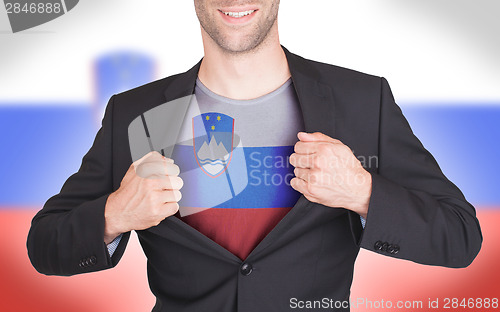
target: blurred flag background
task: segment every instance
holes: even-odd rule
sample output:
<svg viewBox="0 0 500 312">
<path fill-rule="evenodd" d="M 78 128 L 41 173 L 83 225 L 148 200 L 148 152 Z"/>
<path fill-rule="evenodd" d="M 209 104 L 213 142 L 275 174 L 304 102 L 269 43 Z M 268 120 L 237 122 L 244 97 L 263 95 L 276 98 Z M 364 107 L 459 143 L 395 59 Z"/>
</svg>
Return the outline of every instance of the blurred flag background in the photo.
<svg viewBox="0 0 500 312">
<path fill-rule="evenodd" d="M 49 197 L 57 193 L 66 179 L 79 168 L 82 157 L 90 147 L 100 124 L 104 107 L 111 95 L 169 75 L 186 71 L 203 56 L 200 32 L 192 1 L 126 0 L 86 0 L 60 18 L 35 28 L 15 34 L 11 34 L 5 9 L 0 10 L 0 311 L 149 311 L 155 302 L 147 284 L 146 260 L 134 235 L 121 262 L 112 270 L 71 277 L 50 277 L 38 274 L 29 264 L 25 244 L 31 219 Z M 388 78 L 397 101 L 415 133 L 437 160 L 446 176 L 460 187 L 469 201 L 476 206 L 484 237 L 483 248 L 474 263 L 466 269 L 453 269 L 425 266 L 386 257 L 362 250 L 357 261 L 351 297 L 353 311 L 388 310 L 387 301 L 407 307 L 399 310 L 415 311 L 428 309 L 429 302 L 438 302 L 442 312 L 447 301 L 452 309 L 453 298 L 470 305 L 456 309 L 471 311 L 494 311 L 500 308 L 487 308 L 485 302 L 500 297 L 500 274 L 496 266 L 500 259 L 499 237 L 500 209 L 500 43 L 500 21 L 496 16 L 500 6 L 496 0 L 432 0 L 406 1 L 396 0 L 310 1 L 282 0 L 279 18 L 281 41 L 289 50 L 305 57 Z"/>
</svg>

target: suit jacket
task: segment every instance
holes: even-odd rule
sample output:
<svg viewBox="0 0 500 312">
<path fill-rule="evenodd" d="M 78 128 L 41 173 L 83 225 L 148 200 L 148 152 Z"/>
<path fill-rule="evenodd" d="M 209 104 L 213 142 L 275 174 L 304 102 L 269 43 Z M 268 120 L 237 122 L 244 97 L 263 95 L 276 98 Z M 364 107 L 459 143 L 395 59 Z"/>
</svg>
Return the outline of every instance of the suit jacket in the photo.
<svg viewBox="0 0 500 312">
<path fill-rule="evenodd" d="M 302 195 L 291 210 L 243 261 L 175 216 L 168 217 L 157 226 L 136 233 L 148 259 L 148 274 L 150 287 L 157 299 L 154 311 L 290 311 L 290 299 L 315 300 L 327 298 L 341 302 L 349 299 L 354 263 L 360 247 L 390 256 L 425 264 L 453 267 L 464 267 L 470 264 L 480 250 L 482 238 L 474 207 L 468 203 L 458 188 L 444 176 L 435 160 L 414 135 L 393 98 L 387 81 L 383 78 L 304 59 L 284 49 L 303 115 L 306 132 L 318 131 L 340 140 L 351 148 L 358 159 L 372 159 L 366 169 L 372 174 L 372 191 L 366 225 L 363 229 L 358 215 L 340 207 L 334 208 L 310 202 Z M 109 194 L 116 190 L 133 160 L 128 137 L 128 126 L 140 115 L 162 104 L 192 94 L 201 61 L 187 72 L 166 78 L 114 96 L 109 100 L 103 120 L 92 147 L 84 157 L 78 172 L 69 177 L 58 194 L 50 198 L 33 219 L 27 242 L 28 254 L 33 265 L 39 272 L 49 275 L 71 275 L 112 268 L 119 262 L 131 233 L 125 233 L 111 258 L 103 241 L 105 203 Z M 174 101 L 172 105 L 187 105 L 185 101 Z"/>
</svg>

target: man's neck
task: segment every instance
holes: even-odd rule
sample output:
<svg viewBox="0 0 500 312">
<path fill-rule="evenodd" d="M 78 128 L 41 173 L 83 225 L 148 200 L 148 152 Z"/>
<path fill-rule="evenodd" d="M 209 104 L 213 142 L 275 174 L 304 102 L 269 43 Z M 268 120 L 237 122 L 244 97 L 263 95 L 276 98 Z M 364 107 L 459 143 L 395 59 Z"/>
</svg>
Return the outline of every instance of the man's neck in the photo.
<svg viewBox="0 0 500 312">
<path fill-rule="evenodd" d="M 282 48 L 276 35 L 268 38 L 257 48 L 252 51 L 242 54 L 237 54 L 229 53 L 223 50 L 208 38 L 204 42 L 205 54 L 198 75 L 203 84 L 215 93 L 228 98 L 242 100 L 253 99 L 271 92 L 278 88 L 290 78 L 290 73 L 285 53 Z"/>
</svg>

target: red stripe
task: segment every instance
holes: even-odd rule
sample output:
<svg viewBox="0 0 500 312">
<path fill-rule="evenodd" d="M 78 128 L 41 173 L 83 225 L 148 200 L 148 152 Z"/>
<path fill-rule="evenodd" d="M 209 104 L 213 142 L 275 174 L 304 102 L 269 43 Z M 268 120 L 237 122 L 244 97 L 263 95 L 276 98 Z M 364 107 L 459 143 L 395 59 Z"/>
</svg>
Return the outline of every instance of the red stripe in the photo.
<svg viewBox="0 0 500 312">
<path fill-rule="evenodd" d="M 237 256 L 241 259 L 245 259 L 248 255 L 258 244 L 276 225 L 291 209 L 291 208 L 247 208 L 243 209 L 219 208 L 212 208 L 180 218 L 188 224 Z"/>
<path fill-rule="evenodd" d="M 0 260 L 0 311 L 41 312 L 82 312 L 86 311 L 101 312 L 115 311 L 130 312 L 150 310 L 155 301 L 148 287 L 146 276 L 146 259 L 134 233 L 118 266 L 110 270 L 68 277 L 45 276 L 36 272 L 31 265 L 27 256 L 25 243 L 31 220 L 40 207 L 10 207 L 4 207 L 0 211 L 0 245 L 2 249 Z M 366 250 L 361 251 L 356 264 L 351 300 L 371 300 L 372 303 L 390 300 L 395 304 L 399 300 L 423 300 L 424 309 L 371 309 L 361 306 L 351 310 L 359 312 L 368 311 L 417 311 L 450 312 L 456 309 L 443 308 L 446 298 L 472 298 L 478 300 L 488 298 L 499 298 L 500 290 L 500 271 L 498 267 L 500 260 L 500 249 L 497 241 L 500 236 L 500 207 L 478 207 L 477 214 L 481 224 L 484 240 L 481 252 L 471 266 L 465 269 L 452 269 L 421 265 L 380 255 Z M 498 308 L 480 308 L 461 308 L 457 310 L 471 312 L 498 311 Z M 430 297 L 432 301 L 439 298 L 439 309 L 426 308 Z"/>
</svg>

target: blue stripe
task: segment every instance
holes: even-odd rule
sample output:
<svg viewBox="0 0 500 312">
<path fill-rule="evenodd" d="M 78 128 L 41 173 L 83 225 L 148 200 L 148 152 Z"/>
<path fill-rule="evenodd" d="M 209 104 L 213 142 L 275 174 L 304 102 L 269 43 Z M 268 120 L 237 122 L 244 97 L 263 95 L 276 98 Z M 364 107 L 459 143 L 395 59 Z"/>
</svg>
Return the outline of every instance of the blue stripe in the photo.
<svg viewBox="0 0 500 312">
<path fill-rule="evenodd" d="M 288 161 L 288 157 L 293 151 L 293 146 L 275 147 L 239 147 L 233 150 L 233 154 L 226 171 L 230 178 L 229 180 L 226 174 L 222 174 L 216 177 L 210 176 L 200 169 L 193 152 L 193 147 L 181 145 L 175 147 L 172 157 L 179 166 L 184 184 L 182 191 L 183 196 L 179 204 L 182 206 L 208 208 L 275 208 L 292 207 L 301 195 L 290 187 L 289 183 L 293 175 L 293 168 Z M 230 191 L 234 187 L 234 193 Z"/>
<path fill-rule="evenodd" d="M 82 157 L 90 148 L 97 130 L 91 105 L 84 103 L 62 103 L 52 107 L 50 103 L 37 103 L 27 107 L 30 103 L 5 103 L 0 103 L 0 144 L 2 151 L 0 155 L 0 208 L 11 205 L 26 206 L 41 205 L 51 196 L 57 193 L 66 179 L 80 167 Z M 498 189 L 500 173 L 498 162 L 500 158 L 500 104 L 483 106 L 474 104 L 457 106 L 430 105 L 416 105 L 402 107 L 416 135 L 420 138 L 424 145 L 435 157 L 446 175 L 461 188 L 468 200 L 475 205 L 484 206 L 500 207 L 500 193 Z"/>
<path fill-rule="evenodd" d="M 402 110 L 407 117 L 415 134 L 437 160 L 444 174 L 462 190 L 466 198 L 474 205 L 491 206 L 499 206 L 500 202 L 500 170 L 499 166 L 500 154 L 500 105 L 482 105 L 477 104 L 453 106 L 429 103 L 423 106 L 413 105 L 403 106 Z"/>
<path fill-rule="evenodd" d="M 1 175 L 0 190 L 0 205 L 41 205 L 51 196 L 59 192 L 65 180 L 79 168 L 83 156 L 91 146 L 98 127 L 92 111 L 88 105 L 33 106 L 24 106 L 18 107 L 14 104 L 7 106 L 0 106 L 0 145 L 2 151 L 0 155 L 0 171 Z"/>
</svg>

